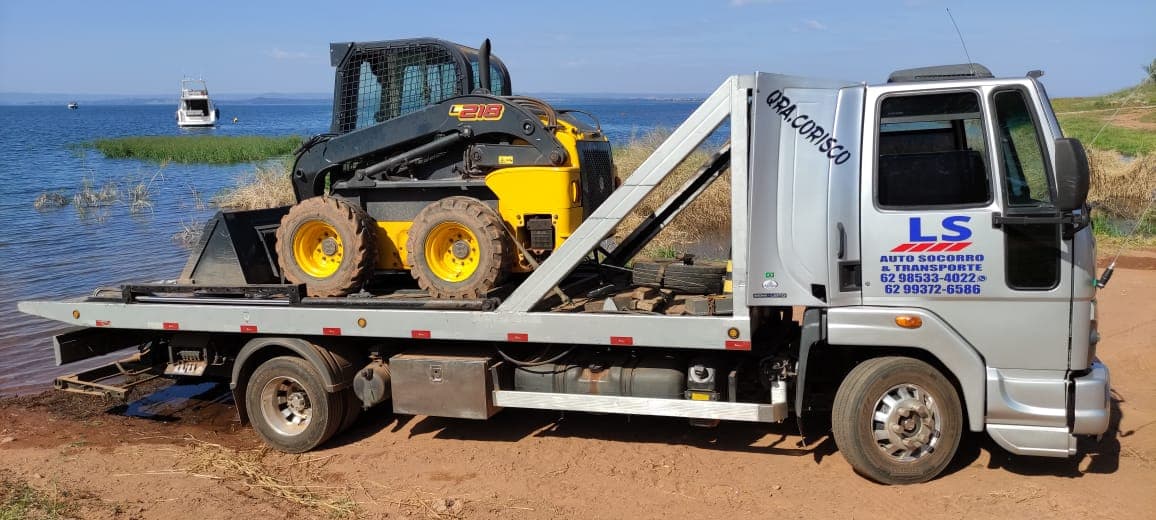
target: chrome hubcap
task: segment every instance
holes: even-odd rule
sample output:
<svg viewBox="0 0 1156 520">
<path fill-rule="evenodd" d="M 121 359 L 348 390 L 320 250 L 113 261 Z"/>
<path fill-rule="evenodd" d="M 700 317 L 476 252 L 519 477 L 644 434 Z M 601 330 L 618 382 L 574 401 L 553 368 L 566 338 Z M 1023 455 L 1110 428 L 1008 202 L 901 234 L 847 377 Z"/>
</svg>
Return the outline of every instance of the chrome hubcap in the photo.
<svg viewBox="0 0 1156 520">
<path fill-rule="evenodd" d="M 290 377 L 283 376 L 272 379 L 262 388 L 261 397 L 262 407 L 261 411 L 266 423 L 279 433 L 288 436 L 294 436 L 304 432 L 310 422 L 312 409 L 308 394 L 298 381 Z"/>
<path fill-rule="evenodd" d="M 891 388 L 878 400 L 874 407 L 873 424 L 874 438 L 880 450 L 893 459 L 903 462 L 910 462 L 933 452 L 939 441 L 941 434 L 942 420 L 938 404 L 933 397 L 917 384 L 901 384 Z"/>
</svg>

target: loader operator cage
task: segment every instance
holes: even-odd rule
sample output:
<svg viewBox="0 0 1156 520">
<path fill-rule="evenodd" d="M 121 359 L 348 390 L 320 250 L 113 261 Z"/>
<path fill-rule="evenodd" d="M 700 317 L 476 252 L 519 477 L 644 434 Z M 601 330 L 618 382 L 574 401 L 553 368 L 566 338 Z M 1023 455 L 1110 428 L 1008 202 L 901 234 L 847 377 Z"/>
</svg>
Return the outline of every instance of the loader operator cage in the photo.
<svg viewBox="0 0 1156 520">
<path fill-rule="evenodd" d="M 367 127 L 419 110 L 453 97 L 472 93 L 479 85 L 478 63 L 479 50 L 440 40 L 420 39 L 364 43 L 331 43 L 331 64 L 336 67 L 334 106 L 331 132 L 341 134 Z M 511 95 L 509 73 L 499 58 L 490 56 L 490 92 L 496 95 Z"/>
</svg>

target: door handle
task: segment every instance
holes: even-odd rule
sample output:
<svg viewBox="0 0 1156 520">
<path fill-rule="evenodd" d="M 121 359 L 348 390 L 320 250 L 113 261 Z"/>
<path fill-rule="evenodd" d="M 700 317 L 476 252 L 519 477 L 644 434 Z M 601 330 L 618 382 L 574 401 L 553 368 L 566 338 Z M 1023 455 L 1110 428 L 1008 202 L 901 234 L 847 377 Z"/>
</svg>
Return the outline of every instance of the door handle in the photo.
<svg viewBox="0 0 1156 520">
<path fill-rule="evenodd" d="M 837 259 L 842 260 L 845 258 L 846 250 L 846 242 L 847 238 L 845 229 L 843 224 L 841 222 L 837 224 L 838 238 L 838 242 Z"/>
</svg>

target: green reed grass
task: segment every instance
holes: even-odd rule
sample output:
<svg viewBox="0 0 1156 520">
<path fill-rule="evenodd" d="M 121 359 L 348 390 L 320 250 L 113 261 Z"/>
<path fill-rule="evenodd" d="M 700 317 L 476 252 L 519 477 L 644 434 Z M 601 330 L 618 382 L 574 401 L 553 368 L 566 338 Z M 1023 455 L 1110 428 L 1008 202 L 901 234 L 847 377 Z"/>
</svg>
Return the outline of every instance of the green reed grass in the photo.
<svg viewBox="0 0 1156 520">
<path fill-rule="evenodd" d="M 269 137 L 263 136 L 135 136 L 131 137 L 100 139 L 85 144 L 100 152 L 108 158 L 118 159 L 129 158 L 157 162 L 200 163 L 220 165 L 259 161 L 290 154 L 301 144 L 302 138 L 298 136 Z"/>
</svg>

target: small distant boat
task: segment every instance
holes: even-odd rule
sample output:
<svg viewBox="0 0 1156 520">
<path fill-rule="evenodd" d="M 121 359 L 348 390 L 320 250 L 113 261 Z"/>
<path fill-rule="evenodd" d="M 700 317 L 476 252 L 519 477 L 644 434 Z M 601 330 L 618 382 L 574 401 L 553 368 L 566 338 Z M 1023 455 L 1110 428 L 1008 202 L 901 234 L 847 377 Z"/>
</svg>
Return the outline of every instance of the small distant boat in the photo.
<svg viewBox="0 0 1156 520">
<path fill-rule="evenodd" d="M 202 79 L 184 79 L 181 83 L 181 95 L 176 114 L 179 127 L 210 127 L 216 125 L 219 115 L 219 111 L 210 99 L 206 84 Z"/>
<path fill-rule="evenodd" d="M 67 108 L 70 109 L 78 109 L 79 106 L 77 102 L 73 101 L 72 101 L 67 104 Z"/>
</svg>

